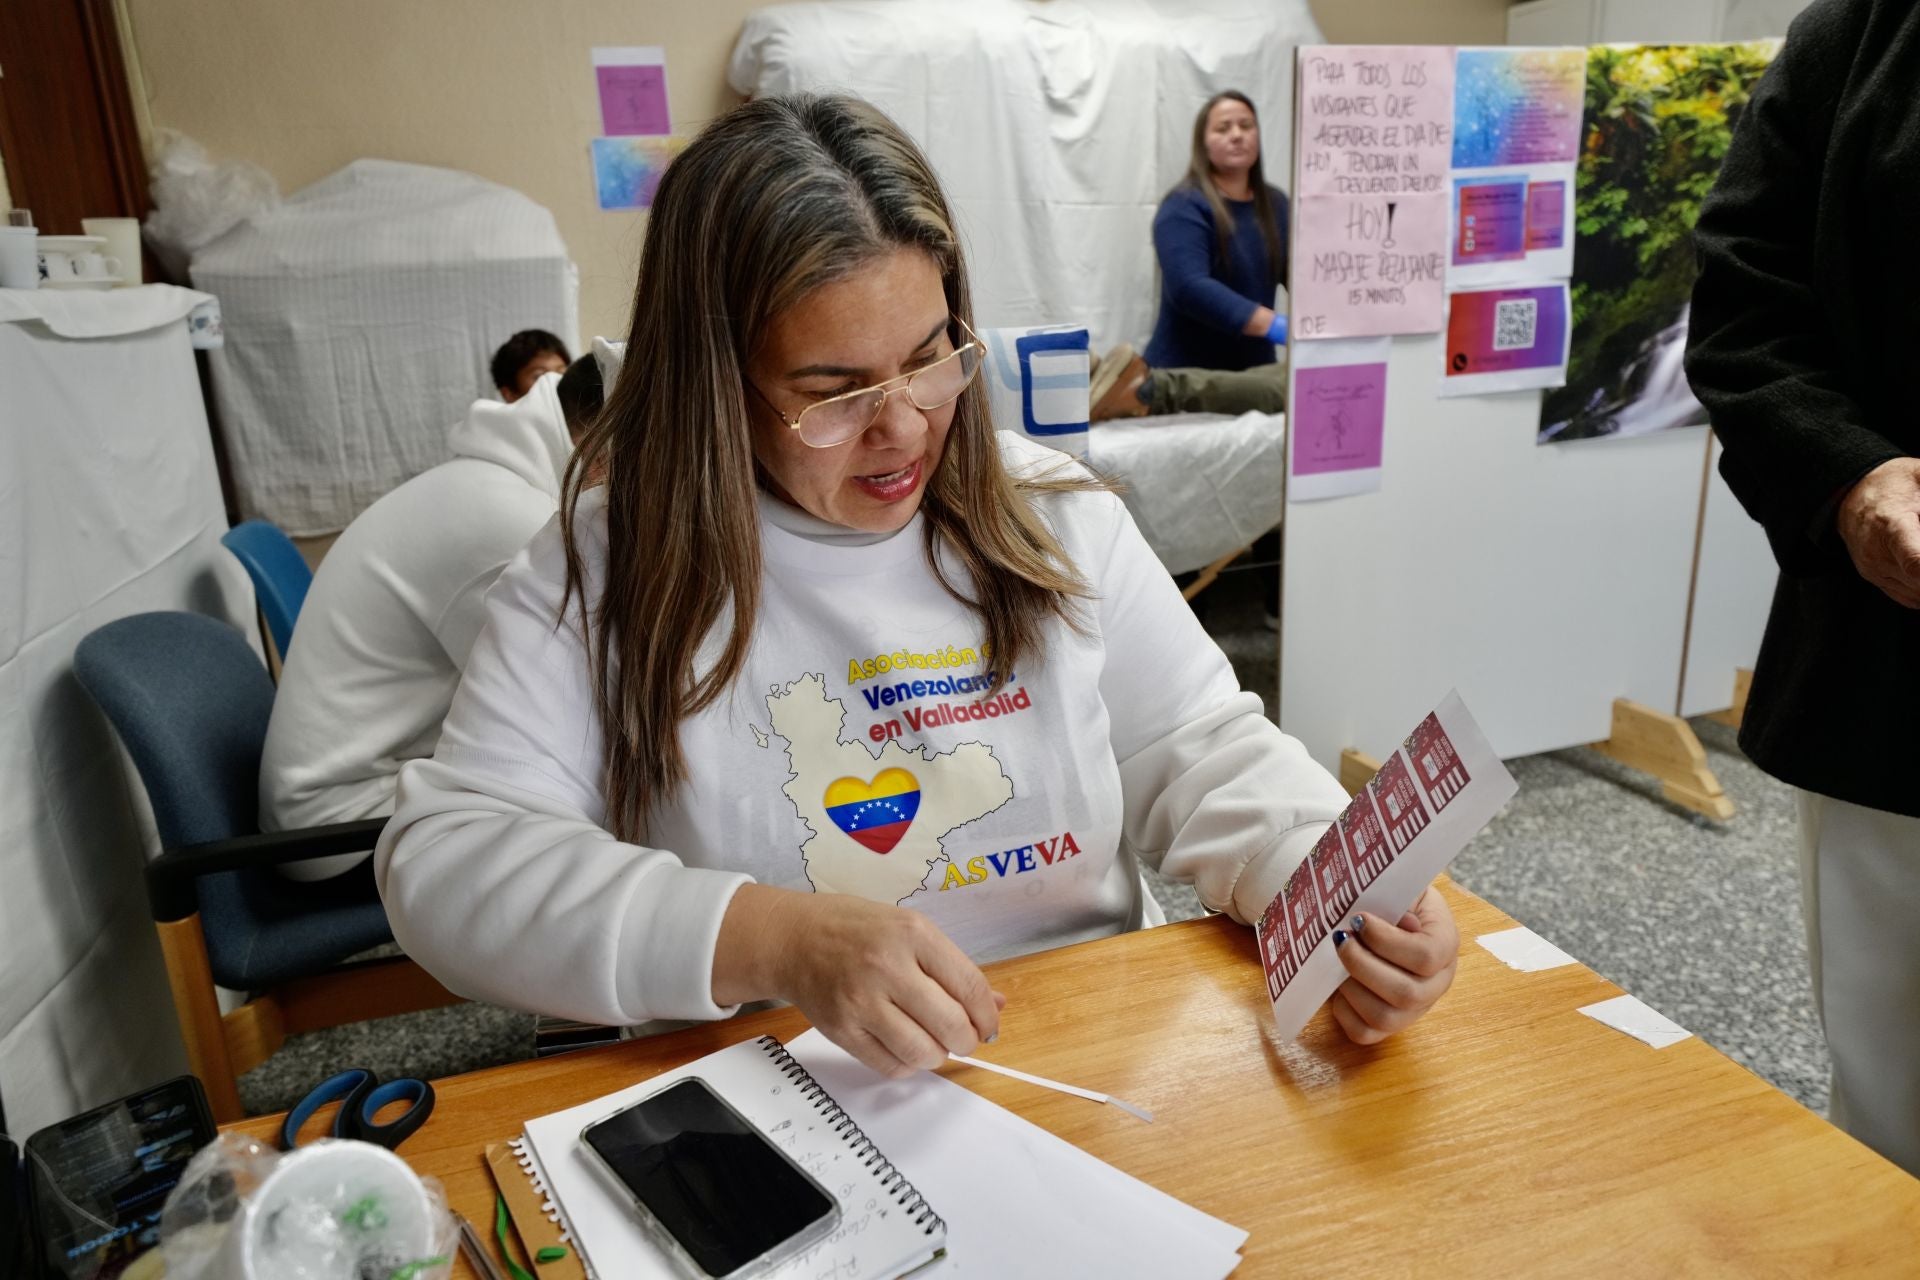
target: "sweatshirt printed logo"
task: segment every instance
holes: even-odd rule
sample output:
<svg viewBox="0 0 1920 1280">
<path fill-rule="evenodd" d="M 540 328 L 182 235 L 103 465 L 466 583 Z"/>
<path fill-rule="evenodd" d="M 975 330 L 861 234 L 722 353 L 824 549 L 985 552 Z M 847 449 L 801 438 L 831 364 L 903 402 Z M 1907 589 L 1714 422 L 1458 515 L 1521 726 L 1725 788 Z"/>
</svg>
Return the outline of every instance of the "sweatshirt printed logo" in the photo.
<svg viewBox="0 0 1920 1280">
<path fill-rule="evenodd" d="M 829 784 L 823 798 L 827 816 L 843 832 L 876 854 L 886 855 L 900 842 L 918 811 L 921 797 L 918 779 L 902 768 L 887 768 L 876 775 L 869 784 L 856 777 L 842 777 Z"/>
<path fill-rule="evenodd" d="M 823 675 L 815 673 L 772 687 L 766 701 L 771 733 L 756 738 L 783 739 L 791 773 L 782 790 L 810 832 L 799 850 L 806 878 L 817 892 L 850 894 L 881 902 L 898 903 L 928 888 L 929 873 L 949 860 L 941 843 L 958 830 L 1012 800 L 1014 787 L 991 748 L 981 742 L 963 742 L 944 752 L 891 740 L 870 747 L 847 735 L 847 706 L 828 693 Z"/>
</svg>

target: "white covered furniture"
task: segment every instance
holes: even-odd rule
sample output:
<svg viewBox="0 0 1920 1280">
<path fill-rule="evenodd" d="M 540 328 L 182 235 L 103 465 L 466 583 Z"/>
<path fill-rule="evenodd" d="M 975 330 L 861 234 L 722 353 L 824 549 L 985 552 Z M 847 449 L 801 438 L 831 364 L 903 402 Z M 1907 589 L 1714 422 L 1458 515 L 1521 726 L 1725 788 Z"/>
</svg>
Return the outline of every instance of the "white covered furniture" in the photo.
<svg viewBox="0 0 1920 1280">
<path fill-rule="evenodd" d="M 1005 326 L 1084 322 L 1099 352 L 1124 339 L 1143 346 L 1155 318 L 1159 284 L 1150 227 L 1159 201 L 1189 168 L 1193 119 L 1212 92 L 1233 87 L 1250 95 L 1260 111 L 1266 176 L 1275 186 L 1288 186 L 1295 46 L 1321 40 L 1306 0 L 841 0 L 768 6 L 747 16 L 727 77 L 737 92 L 760 96 L 804 90 L 853 92 L 891 115 L 926 151 L 954 207 L 971 267 L 975 313 Z"/>
<path fill-rule="evenodd" d="M 379 160 L 360 160 L 293 195 L 272 212 L 247 220 L 195 254 L 190 269 L 194 285 L 221 298 L 226 344 L 211 359 L 219 416 L 242 516 L 268 519 L 294 535 L 331 534 L 398 483 L 446 459 L 445 432 L 475 398 L 493 393 L 487 362 L 502 341 L 523 328 L 547 329 L 576 349 L 577 275 L 549 210 L 516 192 L 462 172 Z"/>
<path fill-rule="evenodd" d="M 114 618 L 149 610 L 191 610 L 226 620 L 258 644 L 252 590 L 242 569 L 218 543 L 227 526 L 185 317 L 204 294 L 159 285 L 97 293 L 0 290 L 0 683 L 0 973 L 0 1079 L 10 1124 L 21 1134 L 185 1068 L 177 1026 L 141 878 L 142 861 L 154 842 L 143 793 L 107 723 L 72 676 L 72 653 L 82 636 Z"/>
</svg>

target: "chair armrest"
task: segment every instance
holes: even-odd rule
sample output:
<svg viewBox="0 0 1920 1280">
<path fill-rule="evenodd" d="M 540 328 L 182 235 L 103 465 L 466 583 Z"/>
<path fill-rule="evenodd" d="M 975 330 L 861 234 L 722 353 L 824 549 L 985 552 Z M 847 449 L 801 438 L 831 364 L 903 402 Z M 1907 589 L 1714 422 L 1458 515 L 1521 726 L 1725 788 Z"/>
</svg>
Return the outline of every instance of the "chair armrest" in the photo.
<svg viewBox="0 0 1920 1280">
<path fill-rule="evenodd" d="M 283 864 L 372 850 L 388 819 L 384 818 L 259 834 L 166 849 L 146 866 L 145 876 L 153 920 L 160 922 L 184 919 L 198 909 L 193 885 L 201 875 Z"/>
</svg>

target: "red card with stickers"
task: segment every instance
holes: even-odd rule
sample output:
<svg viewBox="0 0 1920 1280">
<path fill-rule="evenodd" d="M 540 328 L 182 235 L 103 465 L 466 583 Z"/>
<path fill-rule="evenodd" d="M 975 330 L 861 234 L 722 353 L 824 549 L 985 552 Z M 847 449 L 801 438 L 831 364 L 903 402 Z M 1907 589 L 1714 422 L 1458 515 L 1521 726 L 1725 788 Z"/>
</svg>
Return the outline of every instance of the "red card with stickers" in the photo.
<svg viewBox="0 0 1920 1280">
<path fill-rule="evenodd" d="M 1455 692 L 1450 694 L 1412 732 L 1313 847 L 1258 922 L 1257 939 L 1269 996 L 1282 1037 L 1293 1038 L 1346 977 L 1332 935 L 1361 910 L 1396 921 L 1518 789 Z"/>
</svg>

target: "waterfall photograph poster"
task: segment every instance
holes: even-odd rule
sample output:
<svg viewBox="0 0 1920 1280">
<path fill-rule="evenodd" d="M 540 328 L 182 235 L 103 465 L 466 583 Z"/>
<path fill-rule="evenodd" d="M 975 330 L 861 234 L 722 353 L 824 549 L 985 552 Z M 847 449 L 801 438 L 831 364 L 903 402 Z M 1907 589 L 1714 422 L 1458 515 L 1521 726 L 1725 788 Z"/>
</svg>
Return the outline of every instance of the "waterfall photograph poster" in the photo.
<svg viewBox="0 0 1920 1280">
<path fill-rule="evenodd" d="M 1692 230 L 1749 96 L 1780 46 L 1778 40 L 1734 44 L 1593 46 L 1588 55 L 1584 120 L 1575 191 L 1572 326 L 1566 384 L 1546 394 L 1537 441 L 1547 443 L 1645 433 L 1706 422 L 1705 412 L 1689 391 L 1683 368 L 1689 302 L 1696 272 Z"/>
</svg>

